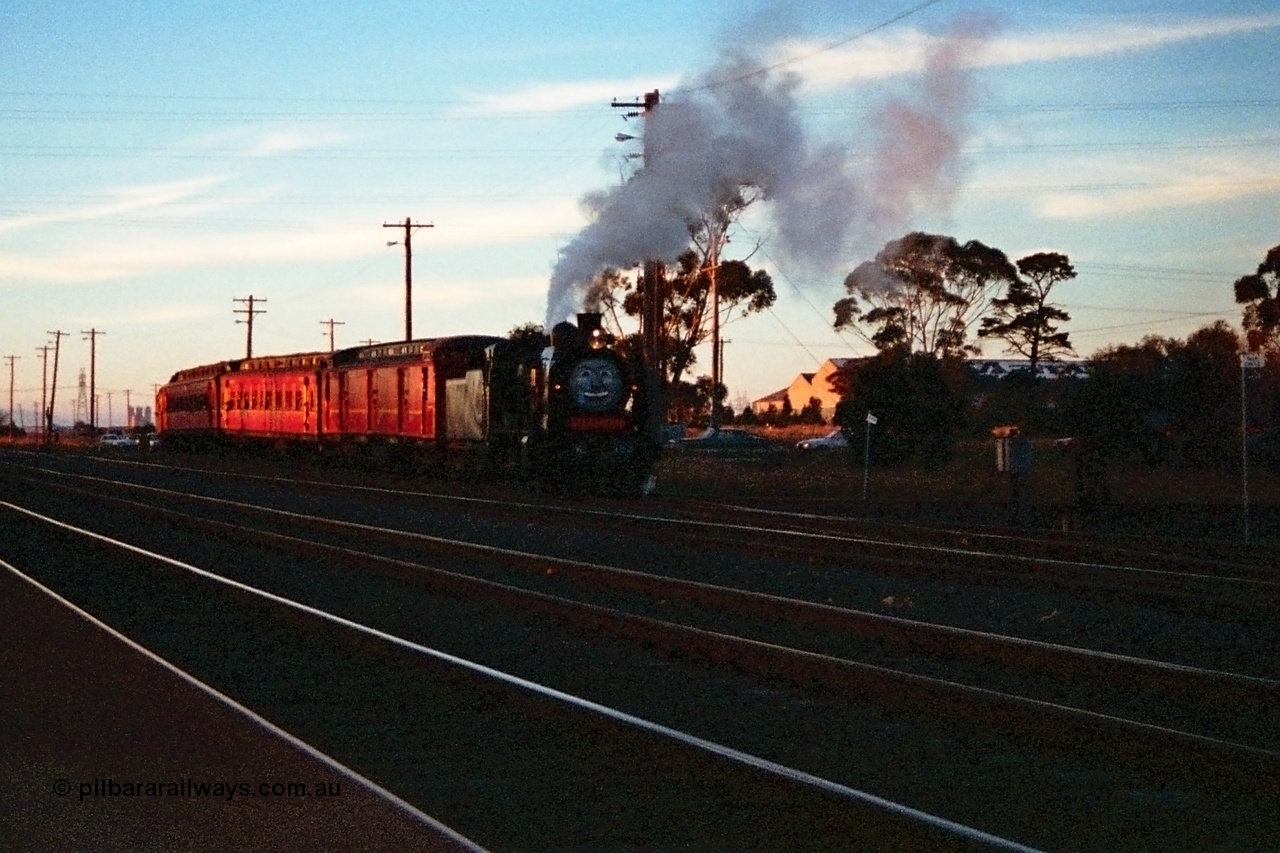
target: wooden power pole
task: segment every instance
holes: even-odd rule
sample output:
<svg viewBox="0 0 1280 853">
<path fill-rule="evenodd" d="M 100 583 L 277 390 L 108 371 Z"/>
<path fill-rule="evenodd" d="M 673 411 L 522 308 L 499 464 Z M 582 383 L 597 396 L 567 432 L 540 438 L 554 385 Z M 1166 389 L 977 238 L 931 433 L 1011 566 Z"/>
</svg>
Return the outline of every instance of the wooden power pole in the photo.
<svg viewBox="0 0 1280 853">
<path fill-rule="evenodd" d="M 334 327 L 338 325 L 345 325 L 345 321 L 337 321 L 332 319 L 320 321 L 320 325 L 328 327 L 327 335 L 328 335 L 331 353 L 335 351 L 335 336 Z"/>
<path fill-rule="evenodd" d="M 39 416 L 37 420 L 38 424 L 37 430 L 43 435 L 45 420 L 45 414 L 47 403 L 48 369 L 48 357 L 50 346 L 46 344 L 35 349 L 41 354 L 42 362 L 42 393 Z"/>
<path fill-rule="evenodd" d="M 60 352 L 60 339 L 69 333 L 60 330 L 55 330 L 47 333 L 55 337 L 54 346 L 54 363 L 52 381 L 49 392 L 48 407 L 47 411 L 43 413 L 46 425 L 45 438 L 46 443 L 53 441 L 53 413 L 55 408 L 58 367 Z"/>
<path fill-rule="evenodd" d="M 96 387 L 96 337 L 106 333 L 100 330 L 92 329 L 86 331 L 82 330 L 82 334 L 88 336 L 83 340 L 89 340 L 91 345 L 90 387 L 89 400 L 89 426 L 92 433 L 96 435 L 97 421 L 97 399 L 95 395 Z"/>
<path fill-rule="evenodd" d="M 418 228 L 431 228 L 435 226 L 431 223 L 414 223 L 407 217 L 403 223 L 383 223 L 383 228 L 404 228 L 403 244 L 405 251 L 405 341 L 412 340 L 412 258 L 411 237 L 414 230 Z M 399 241 L 390 241 L 388 246 L 396 245 Z"/>
<path fill-rule="evenodd" d="M 14 412 L 14 377 L 15 361 L 21 357 L 10 353 L 3 358 L 8 362 L 10 378 L 9 389 L 8 426 L 11 434 L 13 433 L 14 423 L 13 410 Z"/>
<path fill-rule="evenodd" d="M 233 302 L 237 302 L 248 305 L 243 309 L 233 309 L 233 313 L 246 315 L 246 319 L 242 320 L 237 319 L 236 324 L 247 324 L 246 358 L 252 358 L 253 342 L 253 323 L 256 315 L 266 313 L 265 309 L 255 309 L 255 304 L 268 302 L 265 298 L 259 300 L 251 294 L 246 298 L 233 298 Z"/>
<path fill-rule="evenodd" d="M 664 429 L 666 413 L 665 316 L 665 270 L 658 260 L 650 259 L 645 262 L 643 269 L 645 298 L 642 313 L 642 334 L 646 404 L 645 433 L 656 448 L 664 443 Z M 659 104 L 661 98 L 657 89 L 645 94 L 642 100 L 633 102 L 611 101 L 612 108 L 639 109 L 643 111 L 626 113 L 625 117 L 640 117 L 648 119 Z M 652 165 L 654 151 L 647 132 L 643 141 L 643 155 L 646 168 Z"/>
</svg>

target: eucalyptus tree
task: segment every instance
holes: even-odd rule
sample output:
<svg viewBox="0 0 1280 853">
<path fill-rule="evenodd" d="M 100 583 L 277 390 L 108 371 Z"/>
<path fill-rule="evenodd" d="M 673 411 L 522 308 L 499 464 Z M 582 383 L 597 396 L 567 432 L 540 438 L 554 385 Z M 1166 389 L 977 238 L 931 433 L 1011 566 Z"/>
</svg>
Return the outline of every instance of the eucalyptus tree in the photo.
<svg viewBox="0 0 1280 853">
<path fill-rule="evenodd" d="M 847 276 L 843 284 L 849 295 L 834 303 L 835 329 L 851 329 L 881 350 L 899 348 L 940 357 L 954 357 L 978 351 L 970 339 L 973 328 L 987 312 L 1001 287 L 1017 281 L 1017 271 L 1004 252 L 974 240 L 962 244 L 950 236 L 913 232 L 886 244 L 873 260 L 862 263 Z"/>
<path fill-rule="evenodd" d="M 1070 321 L 1070 315 L 1049 301 L 1054 285 L 1076 278 L 1076 273 L 1065 254 L 1053 252 L 1033 254 L 1018 260 L 1016 266 L 1021 275 L 1009 283 L 1005 296 L 991 300 L 991 314 L 982 319 L 978 332 L 979 337 L 1001 339 L 1008 345 L 1007 351 L 1028 358 L 1031 378 L 1036 377 L 1039 364 L 1073 352 L 1068 333 L 1059 330 L 1058 323 Z"/>
<path fill-rule="evenodd" d="M 1245 306 L 1242 319 L 1248 346 L 1252 351 L 1267 349 L 1280 352 L 1280 244 L 1271 248 L 1253 274 L 1240 277 L 1234 284 L 1235 301 Z"/>
</svg>

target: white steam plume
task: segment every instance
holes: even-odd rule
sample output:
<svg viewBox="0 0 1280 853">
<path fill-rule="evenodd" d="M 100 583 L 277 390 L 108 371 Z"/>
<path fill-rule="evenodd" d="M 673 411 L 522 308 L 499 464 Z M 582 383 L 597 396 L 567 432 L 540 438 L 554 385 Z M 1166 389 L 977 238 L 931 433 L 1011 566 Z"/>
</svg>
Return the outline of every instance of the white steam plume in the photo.
<svg viewBox="0 0 1280 853">
<path fill-rule="evenodd" d="M 797 106 L 797 75 L 755 72 L 742 60 L 726 61 L 663 102 L 645 118 L 645 166 L 626 183 L 583 199 L 593 219 L 561 252 L 549 284 L 546 328 L 578 311 L 592 278 L 606 267 L 629 268 L 650 259 L 671 261 L 691 244 L 687 223 L 716 206 L 733 188 L 750 184 L 764 200 L 781 255 L 809 269 L 832 271 L 839 264 L 853 265 L 852 251 L 882 241 L 909 224 L 921 205 L 945 209 L 959 183 L 972 54 L 983 41 L 969 34 L 936 40 L 930 47 L 913 97 L 891 100 L 863 126 L 849 128 L 844 140 L 810 141 Z"/>
</svg>

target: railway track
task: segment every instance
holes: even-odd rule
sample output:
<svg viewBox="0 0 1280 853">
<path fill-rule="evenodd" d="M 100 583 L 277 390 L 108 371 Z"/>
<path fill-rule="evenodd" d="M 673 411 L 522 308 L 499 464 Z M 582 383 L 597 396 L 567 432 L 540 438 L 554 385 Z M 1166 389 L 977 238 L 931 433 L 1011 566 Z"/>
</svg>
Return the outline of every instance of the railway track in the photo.
<svg viewBox="0 0 1280 853">
<path fill-rule="evenodd" d="M 4 501 L 11 545 L 31 536 L 39 545 L 22 551 L 25 572 L 113 622 L 125 622 L 142 643 L 219 690 L 282 720 L 284 728 L 374 776 L 413 777 L 408 795 L 431 804 L 494 849 L 622 849 L 638 847 L 709 849 L 829 849 L 864 844 L 959 850 L 1029 850 L 1034 849 L 503 672 Z M 390 738 L 390 743 L 367 744 L 373 733 Z"/>
<path fill-rule="evenodd" d="M 794 682 L 814 680 L 879 694 L 885 699 L 941 704 L 950 700 L 980 715 L 1001 709 L 1034 729 L 1050 714 L 1061 714 L 1063 723 L 1090 737 L 1143 733 L 1142 725 L 1165 729 L 1164 737 L 1206 750 L 1232 751 L 1226 743 L 1280 750 L 1280 681 L 943 626 L 779 596 L 533 553 L 147 486 L 127 485 L 124 490 L 145 500 L 113 499 L 123 512 L 146 513 L 210 533 L 253 536 L 290 548 L 346 557 L 366 567 L 373 563 L 398 574 L 436 575 L 435 585 L 529 609 L 557 610 L 539 597 L 548 595 L 664 621 L 672 618 L 716 636 L 700 637 L 640 621 L 603 626 L 617 634 L 648 642 L 664 641 L 674 652 L 699 648 L 712 657 L 719 646 L 741 637 L 784 649 L 792 646 L 817 657 L 773 655 L 747 641 L 738 652 L 754 660 L 759 674 L 790 672 Z M 453 558 L 493 579 L 474 583 L 426 565 L 369 551 L 374 542 L 414 558 Z M 76 490 L 82 497 L 104 499 L 111 482 L 81 475 L 67 477 L 99 491 Z M 193 503 L 237 521 L 215 520 L 173 508 Z M 945 658 L 944 679 L 929 678 L 927 660 Z M 585 607 L 577 620 L 600 628 L 606 618 Z M 303 531 L 343 545 L 321 545 L 295 535 Z M 1059 709 L 1071 700 L 1100 717 Z M 1007 691 L 1011 683 L 1016 691 L 1035 694 L 1022 704 Z M 484 565 L 516 570 L 514 575 L 483 572 Z M 964 687 L 1006 690 L 984 695 Z M 864 663 L 874 657 L 894 671 Z M 512 587 L 536 593 L 523 598 Z M 1043 678 L 1027 679 L 1029 669 Z"/>
<path fill-rule="evenodd" d="M 1017 535 L 866 520 L 831 514 L 818 514 L 698 501 L 669 503 L 656 511 L 639 502 L 607 502 L 604 508 L 583 505 L 581 501 L 500 499 L 427 491 L 291 478 L 239 472 L 219 476 L 362 494 L 371 499 L 413 500 L 420 505 L 453 508 L 482 516 L 534 519 L 540 524 L 562 524 L 572 529 L 614 530 L 621 526 L 657 532 L 664 540 L 702 547 L 709 545 L 774 559 L 783 557 L 839 568 L 855 560 L 860 566 L 897 576 L 991 582 L 1034 590 L 1054 590 L 1098 600 L 1122 600 L 1154 604 L 1177 612 L 1216 613 L 1252 612 L 1269 619 L 1280 598 L 1280 574 L 1272 555 L 1264 554 L 1249 562 L 1174 552 L 1165 547 L 1124 548 L 1107 539 Z M 116 463 L 146 468 L 145 463 L 122 463 Z"/>
<path fill-rule="evenodd" d="M 688 517 L 682 506 L 640 512 L 631 504 L 601 508 L 565 502 L 547 504 L 316 481 L 298 481 L 242 474 L 216 475 L 227 487 L 199 486 L 208 495 L 244 496 L 243 486 L 262 489 L 265 502 L 276 487 L 322 495 L 348 496 L 363 506 L 357 517 L 376 522 L 377 513 L 410 510 L 421 515 L 466 517 L 447 534 L 463 538 L 476 519 L 546 531 L 538 548 L 550 555 L 568 553 L 586 533 L 623 538 L 609 550 L 594 552 L 603 559 L 649 572 L 655 563 L 676 566 L 670 572 L 729 586 L 742 586 L 862 610 L 890 609 L 925 620 L 1140 657 L 1157 657 L 1207 669 L 1251 671 L 1240 649 L 1270 645 L 1275 654 L 1252 654 L 1264 666 L 1253 674 L 1280 679 L 1280 647 L 1272 642 L 1275 611 L 1280 610 L 1280 582 L 1273 567 L 1220 562 L 1204 564 L 1178 556 L 1177 569 L 1169 568 L 1171 555 L 1157 556 L 1155 564 L 1085 561 L 980 550 L 959 531 L 926 531 L 923 543 L 861 536 L 857 520 L 800 518 L 782 526 L 751 524 L 737 517 Z M 1156 613 L 1140 633 L 1124 637 L 1110 628 L 1119 607 Z M 1187 618 L 1222 626 L 1190 641 L 1183 638 Z M 710 554 L 721 557 L 717 571 L 677 555 Z M 181 477 L 180 470 L 134 464 L 126 467 Z M 851 596 L 851 589 L 880 590 L 877 598 Z M 1028 547 L 1049 547 L 1049 540 L 1033 540 Z M 1010 548 L 1021 540 L 997 536 Z M 955 538 L 957 543 L 931 541 L 941 536 Z M 1043 602 L 1046 608 L 1034 613 L 1031 605 Z"/>
<path fill-rule="evenodd" d="M 1276 682 L 957 630 L 712 585 L 644 575 L 611 567 L 426 536 L 403 530 L 235 503 L 223 498 L 178 494 L 173 490 L 81 480 L 94 490 L 79 500 L 99 500 L 117 488 L 133 493 L 116 506 L 209 535 L 274 541 L 274 548 L 382 572 L 401 583 L 411 576 L 419 590 L 486 599 L 505 607 L 552 616 L 555 621 L 684 658 L 693 657 L 755 677 L 758 686 L 746 690 L 790 696 L 771 718 L 775 726 L 795 712 L 794 702 L 836 706 L 870 702 L 878 714 L 932 716 L 934 722 L 968 715 L 978 727 L 1000 724 L 1001 737 L 1015 733 L 1014 765 L 1024 774 L 1027 761 L 1058 765 L 1052 784 L 1083 773 L 1084 788 L 1096 787 L 1102 771 L 1086 762 L 1084 770 L 1062 770 L 1062 758 L 1083 743 L 1096 762 L 1104 755 L 1124 755 L 1128 766 L 1119 771 L 1131 800 L 1155 802 L 1158 808 L 1208 809 L 1210 824 L 1224 820 L 1222 811 L 1245 807 L 1232 818 L 1247 838 L 1258 816 L 1247 808 L 1276 777 L 1277 757 L 1268 738 L 1274 735 Z M 847 652 L 849 635 L 877 647 L 894 666 L 913 656 L 944 659 L 945 670 L 1001 663 L 1019 690 L 1036 687 L 1024 670 L 1036 669 L 1050 686 L 1091 675 L 1075 693 L 1088 696 L 1106 676 L 1123 686 L 1140 685 L 1148 710 L 1182 700 L 1178 722 L 1208 726 L 1200 731 L 1181 729 L 963 684 L 859 661 L 867 652 Z M 431 583 L 422 579 L 434 570 L 420 561 L 428 552 L 434 561 L 445 558 L 503 569 L 502 577 L 479 579 L 437 570 Z M 1260 715 L 1204 717 L 1217 704 L 1261 708 Z M 824 767 L 811 748 L 797 766 Z M 982 808 L 970 805 L 959 811 L 982 816 Z M 1191 776 L 1214 780 L 1207 790 Z"/>
</svg>

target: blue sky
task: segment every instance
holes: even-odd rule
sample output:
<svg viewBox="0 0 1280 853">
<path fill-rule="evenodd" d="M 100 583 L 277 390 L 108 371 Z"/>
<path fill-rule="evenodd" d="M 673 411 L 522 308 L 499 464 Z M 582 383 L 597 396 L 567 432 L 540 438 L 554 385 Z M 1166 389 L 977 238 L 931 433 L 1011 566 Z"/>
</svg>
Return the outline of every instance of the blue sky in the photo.
<svg viewBox="0 0 1280 853">
<path fill-rule="evenodd" d="M 90 360 L 82 330 L 98 328 L 100 420 L 122 421 L 126 388 L 136 403 L 177 369 L 244 354 L 244 326 L 235 324 L 236 297 L 267 299 L 255 326 L 255 354 L 326 349 L 326 319 L 336 319 L 338 346 L 402 337 L 403 253 L 386 221 L 430 222 L 414 235 L 415 334 L 494 333 L 545 317 L 552 271 L 587 223 L 582 196 L 614 189 L 637 163 L 614 135 L 642 131 L 608 103 L 658 88 L 671 104 L 694 99 L 727 51 L 768 72 L 753 78 L 775 96 L 789 74 L 786 108 L 811 149 L 839 148 L 851 168 L 884 175 L 887 105 L 931 103 L 926 58 L 964 35 L 950 69 L 944 126 L 956 136 L 942 173 L 907 187 L 894 216 L 871 216 L 867 195 L 844 206 L 848 229 L 821 264 L 786 251 L 787 218 L 767 200 L 752 208 L 728 246 L 773 273 L 780 299 L 771 312 L 728 325 L 725 375 L 734 404 L 775 390 L 826 358 L 870 351 L 856 336 L 830 331 L 831 309 L 846 274 L 888 240 L 915 229 L 984 241 L 1017 258 L 1043 249 L 1067 253 L 1080 275 L 1058 291 L 1079 354 L 1151 334 L 1181 336 L 1219 317 L 1239 325 L 1230 287 L 1280 241 L 1280 4 L 1255 2 L 812 2 L 793 8 L 735 3 L 292 3 L 8 2 L 0 13 L 0 355 L 15 354 L 16 416 L 30 424 L 47 330 L 64 329 L 57 419 L 69 421 L 78 371 Z"/>
</svg>

